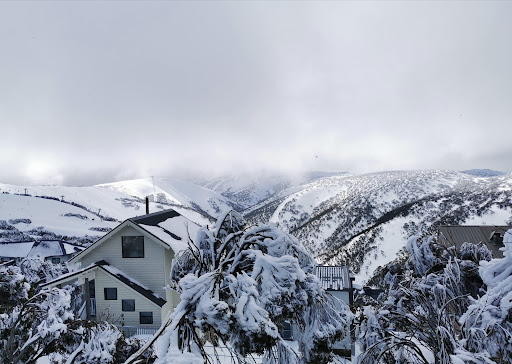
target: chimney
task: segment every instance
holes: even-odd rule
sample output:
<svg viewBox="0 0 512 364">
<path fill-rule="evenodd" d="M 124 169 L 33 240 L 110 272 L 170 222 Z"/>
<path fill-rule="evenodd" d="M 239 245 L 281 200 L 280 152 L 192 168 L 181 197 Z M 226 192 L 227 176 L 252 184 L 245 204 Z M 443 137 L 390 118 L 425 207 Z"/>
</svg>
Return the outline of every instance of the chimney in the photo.
<svg viewBox="0 0 512 364">
<path fill-rule="evenodd" d="M 145 198 L 146 208 L 146 214 L 149 214 L 149 197 L 147 197 Z"/>
</svg>

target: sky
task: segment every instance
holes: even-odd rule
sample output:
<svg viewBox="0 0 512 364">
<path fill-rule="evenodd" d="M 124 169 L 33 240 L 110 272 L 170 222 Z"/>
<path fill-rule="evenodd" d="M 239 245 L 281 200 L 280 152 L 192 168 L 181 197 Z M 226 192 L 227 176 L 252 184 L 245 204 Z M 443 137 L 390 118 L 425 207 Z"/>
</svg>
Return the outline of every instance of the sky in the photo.
<svg viewBox="0 0 512 364">
<path fill-rule="evenodd" d="M 207 176 L 264 171 L 279 173 L 314 170 L 362 173 L 398 169 L 451 169 L 487 168 L 512 172 L 512 2 L 494 1 L 313 1 L 225 1 L 125 1 L 1 1 L 0 12 L 0 183 L 85 185 L 152 176 L 166 177 Z"/>
</svg>

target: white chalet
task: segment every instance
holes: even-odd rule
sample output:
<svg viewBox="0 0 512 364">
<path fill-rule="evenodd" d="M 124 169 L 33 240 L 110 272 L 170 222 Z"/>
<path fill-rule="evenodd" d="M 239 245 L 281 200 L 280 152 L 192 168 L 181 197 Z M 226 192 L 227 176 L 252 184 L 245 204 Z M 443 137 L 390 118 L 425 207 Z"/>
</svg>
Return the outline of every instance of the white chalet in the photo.
<svg viewBox="0 0 512 364">
<path fill-rule="evenodd" d="M 173 210 L 170 209 L 159 212 L 128 219 L 115 228 L 86 249 L 72 258 L 68 263 L 71 272 L 45 285 L 49 287 L 63 285 L 76 279 L 81 284 L 85 300 L 81 314 L 83 318 L 100 321 L 107 321 L 118 325 L 128 335 L 139 333 L 151 333 L 160 327 L 167 314 L 175 308 L 180 300 L 180 295 L 172 289 L 166 289 L 170 283 L 169 279 L 172 260 L 177 252 L 187 248 L 189 236 L 194 238 L 200 226 Z"/>
</svg>

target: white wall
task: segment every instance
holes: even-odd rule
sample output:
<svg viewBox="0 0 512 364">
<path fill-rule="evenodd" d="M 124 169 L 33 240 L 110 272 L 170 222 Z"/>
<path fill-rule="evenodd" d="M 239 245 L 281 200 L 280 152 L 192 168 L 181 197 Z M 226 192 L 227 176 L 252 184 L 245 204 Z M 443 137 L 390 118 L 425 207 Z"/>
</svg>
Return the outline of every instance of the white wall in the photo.
<svg viewBox="0 0 512 364">
<path fill-rule="evenodd" d="M 148 234 L 143 234 L 130 226 L 126 226 L 111 236 L 109 240 L 104 242 L 80 259 L 82 268 L 87 266 L 100 260 L 104 260 L 110 264 L 123 272 L 149 289 L 162 298 L 166 300 L 166 294 L 164 287 L 166 284 L 166 267 L 168 255 L 165 248 L 158 243 Z M 144 258 L 122 258 L 122 236 L 144 236 Z"/>
<path fill-rule="evenodd" d="M 97 269 L 95 273 L 96 318 L 97 321 L 107 321 L 121 326 L 121 313 L 124 317 L 123 321 L 125 326 L 137 326 L 155 328 L 160 327 L 162 321 L 161 316 L 161 309 L 159 306 L 113 277 L 101 269 Z M 140 311 L 149 312 L 153 312 L 153 324 L 140 324 L 139 315 Z M 122 312 L 122 299 L 135 299 L 135 311 L 127 312 Z M 117 288 L 117 300 L 104 300 L 104 288 Z"/>
</svg>

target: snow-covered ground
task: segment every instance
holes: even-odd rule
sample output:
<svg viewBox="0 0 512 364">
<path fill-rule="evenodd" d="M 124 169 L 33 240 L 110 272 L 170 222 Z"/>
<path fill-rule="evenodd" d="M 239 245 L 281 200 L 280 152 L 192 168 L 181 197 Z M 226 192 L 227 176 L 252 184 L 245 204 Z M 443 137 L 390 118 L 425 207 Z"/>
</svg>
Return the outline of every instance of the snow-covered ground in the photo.
<svg viewBox="0 0 512 364">
<path fill-rule="evenodd" d="M 0 220 L 5 220 L 13 225 L 20 231 L 25 232 L 35 229 L 42 226 L 47 230 L 51 231 L 57 234 L 69 236 L 100 236 L 105 233 L 92 230 L 90 228 L 114 228 L 118 223 L 110 221 L 104 221 L 96 215 L 75 206 L 57 201 L 27 196 L 20 196 L 9 194 L 0 194 Z M 16 222 L 16 219 L 28 219 L 31 223 L 23 222 Z"/>
<path fill-rule="evenodd" d="M 224 347 L 225 348 L 217 348 L 217 353 L 219 357 L 221 364 L 234 364 L 230 354 L 228 349 Z M 349 364 L 355 362 L 354 360 L 342 357 L 335 357 L 332 363 L 335 364 Z M 181 356 L 177 356 L 175 361 L 173 361 L 173 364 L 189 364 L 188 358 L 189 357 L 185 354 Z M 213 358 L 215 358 L 214 349 L 212 345 L 206 345 L 206 352 Z M 50 358 L 46 356 L 45 357 L 39 358 L 36 363 L 39 364 L 50 364 Z M 252 357 L 254 360 L 254 364 L 262 364 L 262 357 L 256 355 Z M 298 351 L 298 344 L 295 340 L 288 343 L 293 347 L 295 351 Z M 144 336 L 139 338 L 144 339 Z M 60 357 L 57 354 L 56 358 Z M 145 337 L 148 339 L 151 337 Z"/>
<path fill-rule="evenodd" d="M 55 210 L 76 213 L 88 216 L 94 214 L 109 217 L 121 221 L 133 217 L 142 215 L 146 213 L 143 197 L 147 196 L 147 185 L 136 181 L 125 182 L 131 187 L 126 193 L 114 188 L 106 188 L 98 186 L 80 187 L 54 186 L 20 186 L 4 184 L 0 184 L 0 196 L 11 196 L 5 203 L 0 201 L 0 219 L 23 218 L 24 212 L 34 208 L 40 211 L 48 210 L 50 213 Z M 188 205 L 183 203 L 173 204 L 172 208 L 184 216 L 201 225 L 211 224 L 211 220 L 196 211 L 189 201 Z M 160 211 L 172 206 L 151 201 L 149 205 L 150 213 Z M 86 210 L 70 205 L 70 203 L 75 203 L 85 208 Z M 41 224 L 50 230 L 48 226 Z M 43 196 L 48 198 L 35 197 Z M 63 205 L 58 208 L 58 204 Z M 94 218 L 98 220 L 98 215 Z"/>
</svg>

